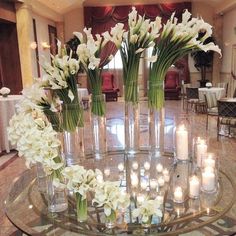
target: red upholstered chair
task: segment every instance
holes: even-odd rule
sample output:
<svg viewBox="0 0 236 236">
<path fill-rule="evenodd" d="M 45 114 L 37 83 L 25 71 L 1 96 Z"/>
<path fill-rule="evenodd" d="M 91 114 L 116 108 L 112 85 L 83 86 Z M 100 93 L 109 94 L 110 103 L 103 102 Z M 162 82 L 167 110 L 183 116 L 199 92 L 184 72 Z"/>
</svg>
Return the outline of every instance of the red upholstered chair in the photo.
<svg viewBox="0 0 236 236">
<path fill-rule="evenodd" d="M 114 86 L 114 75 L 112 73 L 108 72 L 103 72 L 102 75 L 102 91 L 105 95 L 106 97 L 106 101 L 117 101 L 119 89 Z"/>
<path fill-rule="evenodd" d="M 168 71 L 165 78 L 165 98 L 168 99 L 172 99 L 176 100 L 180 99 L 180 92 L 181 90 L 179 78 L 179 72 L 177 71 Z"/>
</svg>

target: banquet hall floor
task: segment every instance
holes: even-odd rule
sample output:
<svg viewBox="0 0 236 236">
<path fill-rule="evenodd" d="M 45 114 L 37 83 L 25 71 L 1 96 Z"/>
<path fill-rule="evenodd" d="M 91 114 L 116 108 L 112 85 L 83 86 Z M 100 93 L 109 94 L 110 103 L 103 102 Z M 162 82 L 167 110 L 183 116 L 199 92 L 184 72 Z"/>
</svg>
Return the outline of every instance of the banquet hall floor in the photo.
<svg viewBox="0 0 236 236">
<path fill-rule="evenodd" d="M 222 167 L 236 182 L 236 138 L 220 137 L 220 141 L 217 141 L 216 136 L 216 117 L 209 117 L 209 128 L 206 132 L 206 115 L 189 112 L 189 119 L 192 125 L 192 132 L 193 136 L 202 136 L 207 138 L 210 152 L 214 152 L 219 156 L 221 169 Z M 9 221 L 5 215 L 4 210 L 4 201 L 12 183 L 26 168 L 23 159 L 18 157 L 17 156 L 16 152 L 12 152 L 8 155 L 0 154 L 0 236 L 17 235 L 16 229 Z M 123 143 L 123 131 L 124 109 L 124 103 L 120 101 L 121 102 L 111 102 L 107 103 L 107 137 L 108 147 L 114 146 L 118 147 L 122 147 Z M 166 115 L 166 149 L 171 149 L 173 146 L 172 140 L 173 124 L 176 117 L 182 112 L 181 103 L 180 101 L 166 101 L 165 109 Z M 141 101 L 140 106 L 141 113 L 140 118 L 140 142 L 143 147 L 148 146 L 148 128 L 147 124 L 148 120 L 146 103 Z M 85 112 L 85 147 L 88 151 L 92 145 L 90 137 L 91 133 L 89 123 L 89 116 L 88 112 Z M 236 203 L 234 206 L 227 214 L 230 218 L 232 222 L 232 230 L 236 233 Z M 208 233 L 203 230 L 201 234 L 197 233 L 190 234 L 195 236 L 206 235 L 219 235 L 221 234 Z"/>
</svg>

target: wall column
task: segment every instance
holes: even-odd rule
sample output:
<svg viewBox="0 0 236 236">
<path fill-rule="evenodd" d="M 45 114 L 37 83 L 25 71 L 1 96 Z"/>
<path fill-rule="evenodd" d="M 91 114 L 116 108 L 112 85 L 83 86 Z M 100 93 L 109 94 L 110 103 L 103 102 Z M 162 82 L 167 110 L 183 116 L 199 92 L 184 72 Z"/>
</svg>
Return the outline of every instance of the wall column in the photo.
<svg viewBox="0 0 236 236">
<path fill-rule="evenodd" d="M 214 17 L 214 25 L 213 23 L 214 35 L 215 43 L 223 50 L 223 18 L 221 15 L 217 14 L 215 14 Z M 212 81 L 213 83 L 217 83 L 221 81 L 220 75 L 222 63 L 222 59 L 219 54 L 215 52 L 214 55 L 213 59 L 212 74 Z M 221 52 L 223 53 L 223 51 Z"/>
<path fill-rule="evenodd" d="M 17 3 L 16 6 L 16 20 L 18 39 L 19 47 L 20 59 L 22 78 L 23 88 L 29 86 L 33 83 L 33 67 L 32 54 L 32 50 L 30 47 L 33 37 L 33 32 L 32 13 L 32 9 L 31 5 L 27 3 L 27 1 L 26 0 L 24 4 Z"/>
</svg>

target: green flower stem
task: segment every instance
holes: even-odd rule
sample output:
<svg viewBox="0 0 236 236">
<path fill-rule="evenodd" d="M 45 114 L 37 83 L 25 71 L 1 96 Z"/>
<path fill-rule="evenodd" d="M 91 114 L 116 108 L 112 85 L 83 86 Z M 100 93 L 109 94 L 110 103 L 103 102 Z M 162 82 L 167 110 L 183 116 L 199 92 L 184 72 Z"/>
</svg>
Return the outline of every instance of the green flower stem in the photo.
<svg viewBox="0 0 236 236">
<path fill-rule="evenodd" d="M 91 112 L 95 115 L 100 116 L 104 116 L 105 114 L 105 104 L 104 97 L 102 93 L 102 84 L 101 73 L 101 69 L 97 69 L 97 68 L 93 70 L 87 70 L 88 78 L 89 83 L 92 91 L 92 95 Z"/>
<path fill-rule="evenodd" d="M 116 221 L 116 210 L 115 212 L 112 208 L 111 210 L 111 214 L 108 216 L 106 216 L 106 222 L 108 222 L 115 223 Z"/>
<path fill-rule="evenodd" d="M 82 199 L 82 195 L 80 193 L 76 193 L 76 202 L 77 216 L 77 220 L 80 222 L 86 221 L 88 216 L 87 211 L 87 199 Z"/>
<path fill-rule="evenodd" d="M 46 116 L 48 120 L 52 125 L 53 129 L 57 132 L 62 132 L 62 129 L 60 121 L 60 116 L 59 112 L 53 112 L 52 110 L 48 109 L 43 109 L 43 111 Z"/>
</svg>

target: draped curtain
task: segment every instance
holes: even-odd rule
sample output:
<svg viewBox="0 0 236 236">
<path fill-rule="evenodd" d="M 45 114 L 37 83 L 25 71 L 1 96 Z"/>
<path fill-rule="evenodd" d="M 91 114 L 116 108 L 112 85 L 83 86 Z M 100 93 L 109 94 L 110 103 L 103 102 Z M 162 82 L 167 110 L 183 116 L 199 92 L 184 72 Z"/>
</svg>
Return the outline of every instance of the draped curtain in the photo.
<svg viewBox="0 0 236 236">
<path fill-rule="evenodd" d="M 111 27 L 113 27 L 119 22 L 124 23 L 125 28 L 127 29 L 128 23 L 128 15 L 132 9 L 132 5 L 127 6 L 115 6 L 93 7 L 84 7 L 84 14 L 85 26 L 92 29 L 93 35 L 97 34 L 101 34 L 101 33 L 106 31 L 110 31 Z M 162 22 L 166 22 L 174 11 L 176 13 L 176 17 L 180 19 L 184 9 L 188 9 L 191 13 L 191 3 L 187 2 L 182 3 L 176 3 L 145 5 L 135 5 L 136 9 L 141 16 L 145 15 L 145 18 L 153 20 L 158 16 L 162 17 Z M 110 54 L 115 55 L 117 51 L 116 46 L 112 43 L 108 43 L 103 49 L 101 55 L 101 64 L 104 65 L 105 60 Z M 185 57 L 179 62 L 177 67 L 182 67 L 184 72 L 184 79 L 187 83 L 189 81 L 188 58 L 189 57 Z"/>
</svg>

